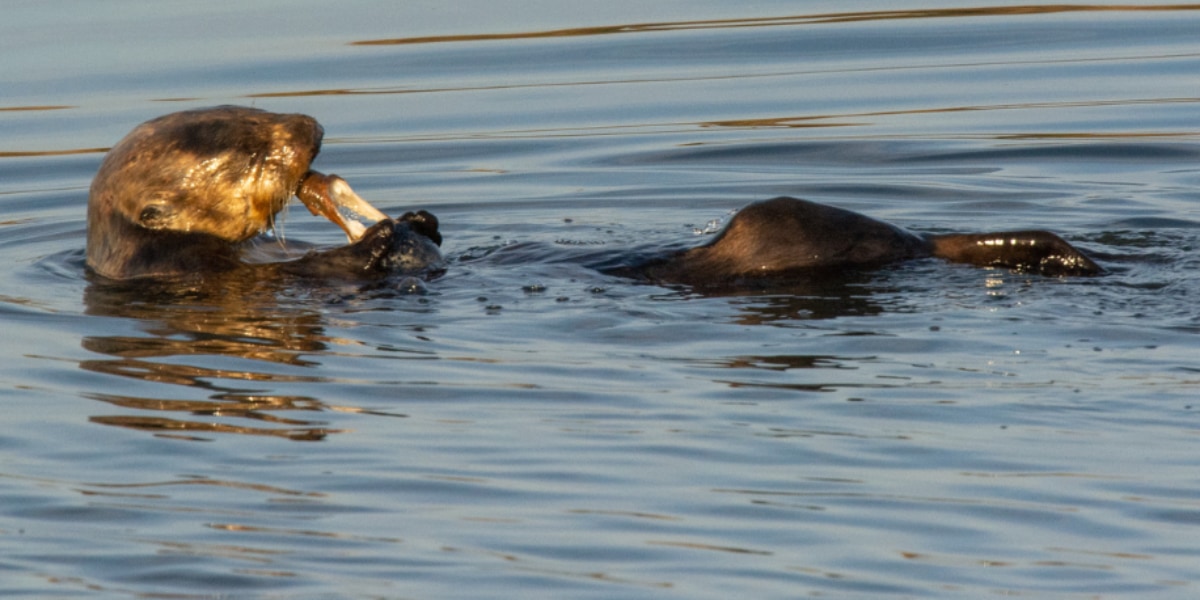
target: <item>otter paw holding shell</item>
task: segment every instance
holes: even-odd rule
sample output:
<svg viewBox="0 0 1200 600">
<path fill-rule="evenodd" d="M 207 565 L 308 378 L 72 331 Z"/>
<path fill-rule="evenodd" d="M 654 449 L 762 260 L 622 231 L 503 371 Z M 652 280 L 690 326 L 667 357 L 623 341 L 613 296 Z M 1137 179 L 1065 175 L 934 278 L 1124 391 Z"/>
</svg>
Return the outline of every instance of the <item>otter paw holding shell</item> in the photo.
<svg viewBox="0 0 1200 600">
<path fill-rule="evenodd" d="M 385 218 L 368 228 L 351 244 L 333 249 L 311 252 L 300 259 L 278 264 L 285 272 L 295 275 L 336 279 L 382 276 L 394 273 L 416 274 L 430 276 L 439 274 L 445 270 L 445 263 L 438 246 L 441 240 L 435 216 L 425 211 L 407 213 L 398 219 Z"/>
</svg>

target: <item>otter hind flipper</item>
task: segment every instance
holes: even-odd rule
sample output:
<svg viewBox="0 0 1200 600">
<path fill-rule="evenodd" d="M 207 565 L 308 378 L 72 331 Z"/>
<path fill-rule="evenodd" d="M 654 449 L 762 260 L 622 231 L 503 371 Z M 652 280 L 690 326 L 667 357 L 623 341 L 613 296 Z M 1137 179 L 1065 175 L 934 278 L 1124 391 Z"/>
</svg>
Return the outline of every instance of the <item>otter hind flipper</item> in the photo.
<svg viewBox="0 0 1200 600">
<path fill-rule="evenodd" d="M 1103 269 L 1081 251 L 1054 233 L 1040 230 L 1028 230 L 977 234 L 948 234 L 928 236 L 934 256 L 949 261 L 987 267 L 1001 267 L 1023 272 L 1032 272 L 1050 276 L 1064 276 L 1097 275 L 1103 273 Z"/>
</svg>

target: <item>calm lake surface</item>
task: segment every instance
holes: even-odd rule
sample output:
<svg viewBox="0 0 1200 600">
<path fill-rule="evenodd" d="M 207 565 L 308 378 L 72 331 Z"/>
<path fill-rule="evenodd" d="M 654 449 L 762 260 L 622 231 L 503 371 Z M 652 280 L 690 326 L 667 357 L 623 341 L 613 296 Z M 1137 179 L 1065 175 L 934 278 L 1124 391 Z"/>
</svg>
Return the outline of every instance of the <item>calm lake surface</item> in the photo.
<svg viewBox="0 0 1200 600">
<path fill-rule="evenodd" d="M 687 598 L 1196 598 L 1200 589 L 1200 8 L 1188 4 L 1058 5 L 862 2 L 500 2 L 17 2 L 6 7 L 0 39 L 0 587 L 3 597 Z M 230 103 L 315 115 L 327 131 L 316 169 L 340 174 L 388 214 L 424 207 L 440 217 L 451 269 L 421 292 L 396 284 L 112 289 L 83 268 L 87 189 L 105 151 L 138 123 L 174 110 Z M 1058 279 L 924 261 L 793 285 L 718 294 L 635 283 L 589 270 L 586 258 L 703 242 L 742 204 L 784 193 L 856 210 L 922 232 L 1050 228 L 1092 254 L 1109 272 L 1098 278 Z M 293 203 L 282 229 L 288 239 L 332 245 L 345 242 L 337 228 Z"/>
</svg>

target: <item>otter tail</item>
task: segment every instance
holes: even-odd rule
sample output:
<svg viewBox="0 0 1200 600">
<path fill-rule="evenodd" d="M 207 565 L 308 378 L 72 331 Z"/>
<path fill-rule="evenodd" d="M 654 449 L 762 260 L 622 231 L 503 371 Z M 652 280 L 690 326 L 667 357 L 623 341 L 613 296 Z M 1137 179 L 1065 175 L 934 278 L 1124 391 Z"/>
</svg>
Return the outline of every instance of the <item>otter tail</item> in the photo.
<svg viewBox="0 0 1200 600">
<path fill-rule="evenodd" d="M 1098 275 L 1104 270 L 1079 250 L 1055 234 L 1045 231 L 1032 230 L 978 234 L 956 234 L 934 235 L 928 237 L 934 256 L 953 262 L 967 263 L 978 266 L 993 266 L 1052 276 Z"/>
</svg>

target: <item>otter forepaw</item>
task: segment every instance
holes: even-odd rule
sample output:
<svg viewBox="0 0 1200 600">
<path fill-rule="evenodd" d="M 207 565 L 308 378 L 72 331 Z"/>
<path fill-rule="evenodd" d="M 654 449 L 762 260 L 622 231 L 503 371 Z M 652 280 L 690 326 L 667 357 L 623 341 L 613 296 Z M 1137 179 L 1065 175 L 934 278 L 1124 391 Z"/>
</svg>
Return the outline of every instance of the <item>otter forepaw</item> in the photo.
<svg viewBox="0 0 1200 600">
<path fill-rule="evenodd" d="M 436 226 L 437 220 L 430 213 L 408 213 L 399 220 L 388 218 L 380 221 L 365 230 L 356 242 L 329 250 L 311 252 L 300 259 L 286 264 L 286 269 L 293 274 L 317 277 L 372 278 L 396 274 L 435 275 L 445 270 L 445 263 L 437 244 L 441 239 Z"/>
<path fill-rule="evenodd" d="M 442 242 L 442 237 L 438 229 L 439 225 L 437 217 L 430 213 L 424 210 L 419 210 L 415 212 L 407 212 L 400 217 L 399 221 L 408 223 L 416 233 L 423 235 L 427 237 L 440 247 Z"/>
</svg>

